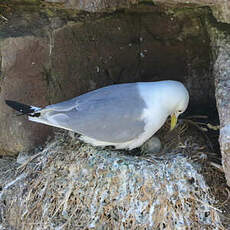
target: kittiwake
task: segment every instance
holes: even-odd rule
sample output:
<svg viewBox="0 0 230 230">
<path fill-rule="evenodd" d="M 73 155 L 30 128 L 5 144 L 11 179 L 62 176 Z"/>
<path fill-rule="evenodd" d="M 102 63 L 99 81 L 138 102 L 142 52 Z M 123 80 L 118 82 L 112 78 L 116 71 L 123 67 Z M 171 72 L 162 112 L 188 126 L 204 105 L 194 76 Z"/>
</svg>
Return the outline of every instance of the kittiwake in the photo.
<svg viewBox="0 0 230 230">
<path fill-rule="evenodd" d="M 117 149 L 133 149 L 139 147 L 162 127 L 168 117 L 171 116 L 171 130 L 176 126 L 178 116 L 186 110 L 189 100 L 189 95 L 188 91 L 182 83 L 177 81 L 167 80 L 169 81 L 144 82 L 117 84 L 97 89 L 81 95 L 69 100 L 41 108 L 26 105 L 13 101 L 6 100 L 6 104 L 20 112 L 28 115 L 28 120 L 73 131 L 81 135 L 80 139 L 95 146 L 113 146 Z"/>
</svg>

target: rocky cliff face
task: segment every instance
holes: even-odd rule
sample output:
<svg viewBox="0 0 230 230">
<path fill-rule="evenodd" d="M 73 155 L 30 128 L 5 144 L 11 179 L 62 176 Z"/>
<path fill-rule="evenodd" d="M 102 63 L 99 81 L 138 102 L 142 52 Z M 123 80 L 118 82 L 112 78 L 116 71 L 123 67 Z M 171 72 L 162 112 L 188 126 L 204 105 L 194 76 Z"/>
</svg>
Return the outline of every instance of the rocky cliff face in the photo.
<svg viewBox="0 0 230 230">
<path fill-rule="evenodd" d="M 230 102 L 230 44 L 230 38 L 229 33 L 222 31 L 218 31 L 212 28 L 210 31 L 213 43 L 213 52 L 215 57 L 214 68 L 215 84 L 215 88 L 217 104 L 220 120 L 220 133 L 219 140 L 221 149 L 222 157 L 222 161 L 227 180 L 230 185 Z"/>
<path fill-rule="evenodd" d="M 0 4 L 0 58 L 1 64 L 0 87 L 0 156 L 16 156 L 43 144 L 47 138 L 54 135 L 54 128 L 29 122 L 25 117 L 18 116 L 3 103 L 5 99 L 16 100 L 26 104 L 41 106 L 62 101 L 103 86 L 117 83 L 143 81 L 150 81 L 170 79 L 182 81 L 189 90 L 191 97 L 190 104 L 186 115 L 208 115 L 208 122 L 217 121 L 219 114 L 220 132 L 219 140 L 223 166 L 228 184 L 230 185 L 230 107 L 230 83 L 229 63 L 230 41 L 229 37 L 230 29 L 230 2 L 223 0 L 178 0 L 170 1 L 164 0 L 148 1 L 128 0 L 130 1 L 90 0 L 85 1 L 77 0 L 60 0 L 28 1 L 15 0 L 6 2 Z M 8 189 L 7 185 L 18 178 L 10 176 L 0 183 L 4 189 Z M 202 185 L 203 181 L 196 179 L 201 190 L 200 199 L 206 202 L 203 195 L 206 191 Z M 170 167 L 179 162 L 183 167 L 187 165 L 187 160 L 177 159 L 172 162 Z M 28 189 L 28 177 L 22 177 L 24 189 Z M 15 215 L 20 216 L 25 206 L 21 205 Z M 135 166 L 133 159 L 128 157 L 124 160 Z M 218 214 L 214 213 L 216 226 L 219 226 Z M 30 222 L 31 209 L 29 208 L 26 223 Z M 14 190 L 8 197 L 14 197 L 19 192 Z M 98 215 L 106 216 L 105 212 L 98 209 Z M 4 201 L 0 206 L 4 208 L 5 202 L 8 206 L 11 201 Z M 125 175 L 127 171 L 123 166 L 119 166 Z M 28 170 L 28 175 L 32 175 L 33 167 Z M 70 218 L 64 213 L 61 220 Z M 108 206 L 99 202 L 103 210 Z M 0 221 L 8 215 L 0 214 Z M 118 218 L 110 215 L 116 215 L 109 211 L 110 218 Z M 118 208 L 120 204 L 115 202 L 114 207 Z M 53 215 L 59 215 L 57 208 Z M 149 216 L 150 208 L 145 207 Z M 107 165 L 111 156 L 103 164 Z M 89 160 L 84 167 L 89 168 Z M 151 203 L 151 196 L 146 200 Z M 40 161 L 47 159 L 44 155 Z M 97 163 L 102 160 L 94 158 Z M 143 173 L 140 169 L 138 177 Z M 39 215 L 44 216 L 41 209 Z M 56 160 L 54 156 L 53 160 L 55 165 Z M 75 169 L 76 174 L 81 173 Z M 115 158 L 120 158 L 119 153 Z"/>
<path fill-rule="evenodd" d="M 1 83 L 0 120 L 3 126 L 0 132 L 0 148 L 5 152 L 9 151 L 12 153 L 31 149 L 33 146 L 43 143 L 47 136 L 54 131 L 49 127 L 28 122 L 25 117 L 16 117 L 12 110 L 6 107 L 4 103 L 4 99 L 17 100 L 23 103 L 38 106 L 44 106 L 48 104 L 62 101 L 99 87 L 116 83 L 172 79 L 182 81 L 188 88 L 191 94 L 190 107 L 206 105 L 215 109 L 214 79 L 211 70 L 211 54 L 210 39 L 204 24 L 210 13 L 208 9 L 198 8 L 191 9 L 187 8 L 177 8 L 171 10 L 167 7 L 144 4 L 133 8 L 114 12 L 108 12 L 89 14 L 61 9 L 54 13 L 42 8 L 38 11 L 34 9 L 30 13 L 22 11 L 20 16 L 17 8 L 12 10 L 14 14 L 9 16 L 6 22 L 1 25 L 2 36 L 1 47 Z"/>
</svg>

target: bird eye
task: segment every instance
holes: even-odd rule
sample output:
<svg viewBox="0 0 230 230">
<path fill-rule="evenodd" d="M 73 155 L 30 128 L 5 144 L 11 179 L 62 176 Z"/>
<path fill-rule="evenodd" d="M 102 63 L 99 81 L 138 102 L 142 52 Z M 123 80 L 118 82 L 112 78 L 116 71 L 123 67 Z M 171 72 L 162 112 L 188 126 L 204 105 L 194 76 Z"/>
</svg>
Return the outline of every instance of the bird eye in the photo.
<svg viewBox="0 0 230 230">
<path fill-rule="evenodd" d="M 178 110 L 179 114 L 180 113 L 184 112 L 182 110 Z"/>
</svg>

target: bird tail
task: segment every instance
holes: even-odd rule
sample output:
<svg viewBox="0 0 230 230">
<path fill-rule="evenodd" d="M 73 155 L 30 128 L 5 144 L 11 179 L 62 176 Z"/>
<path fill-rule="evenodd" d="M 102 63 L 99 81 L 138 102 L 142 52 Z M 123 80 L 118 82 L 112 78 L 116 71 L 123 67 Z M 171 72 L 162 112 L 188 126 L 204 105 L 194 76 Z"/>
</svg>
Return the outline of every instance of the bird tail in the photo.
<svg viewBox="0 0 230 230">
<path fill-rule="evenodd" d="M 48 120 L 47 119 L 43 108 L 36 107 L 28 105 L 23 104 L 15 101 L 7 100 L 4 102 L 10 107 L 19 112 L 20 112 L 20 115 L 28 115 L 28 119 L 31 121 L 40 123 L 52 126 L 69 130 L 74 131 L 71 129 L 61 125 L 56 122 Z"/>
<path fill-rule="evenodd" d="M 21 113 L 21 115 L 27 115 L 31 117 L 39 117 L 41 115 L 39 111 L 41 110 L 41 108 L 28 105 L 23 104 L 18 102 L 9 100 L 5 100 L 5 103 L 10 107 Z"/>
</svg>

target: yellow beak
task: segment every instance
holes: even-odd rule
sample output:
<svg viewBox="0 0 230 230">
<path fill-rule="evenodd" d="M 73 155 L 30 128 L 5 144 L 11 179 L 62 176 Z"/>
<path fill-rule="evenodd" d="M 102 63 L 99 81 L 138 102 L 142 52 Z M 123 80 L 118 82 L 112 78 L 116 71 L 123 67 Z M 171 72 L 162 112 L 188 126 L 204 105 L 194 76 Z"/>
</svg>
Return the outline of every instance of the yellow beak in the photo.
<svg viewBox="0 0 230 230">
<path fill-rule="evenodd" d="M 170 131 L 172 131 L 175 127 L 177 122 L 177 118 L 175 114 L 172 114 L 171 117 L 171 122 Z"/>
</svg>

